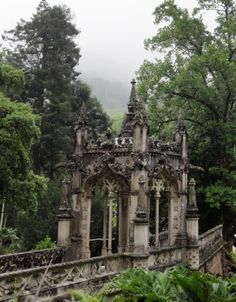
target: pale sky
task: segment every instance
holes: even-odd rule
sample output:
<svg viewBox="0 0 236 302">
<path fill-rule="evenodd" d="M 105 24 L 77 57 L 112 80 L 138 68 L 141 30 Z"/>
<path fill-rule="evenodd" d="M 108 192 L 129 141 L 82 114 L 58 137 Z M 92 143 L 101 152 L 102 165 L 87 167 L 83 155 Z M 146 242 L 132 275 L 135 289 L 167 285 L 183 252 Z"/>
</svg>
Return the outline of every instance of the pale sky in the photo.
<svg viewBox="0 0 236 302">
<path fill-rule="evenodd" d="M 124 83 L 129 83 L 142 63 L 145 58 L 149 59 L 155 56 L 147 52 L 144 48 L 143 42 L 145 38 L 151 37 L 155 32 L 154 19 L 152 14 L 156 6 L 160 4 L 163 0 L 48 0 L 50 5 L 59 4 L 65 4 L 70 8 L 74 17 L 73 21 L 76 26 L 81 32 L 78 39 L 78 43 L 81 49 L 82 58 L 80 60 L 79 69 L 82 73 L 82 77 L 101 77 L 106 80 L 118 80 Z M 29 20 L 31 15 L 35 13 L 39 0 L 0 0 L 0 35 L 5 30 L 13 29 L 17 22 L 21 19 Z M 192 8 L 196 0 L 178 0 L 177 3 L 184 7 Z"/>
</svg>

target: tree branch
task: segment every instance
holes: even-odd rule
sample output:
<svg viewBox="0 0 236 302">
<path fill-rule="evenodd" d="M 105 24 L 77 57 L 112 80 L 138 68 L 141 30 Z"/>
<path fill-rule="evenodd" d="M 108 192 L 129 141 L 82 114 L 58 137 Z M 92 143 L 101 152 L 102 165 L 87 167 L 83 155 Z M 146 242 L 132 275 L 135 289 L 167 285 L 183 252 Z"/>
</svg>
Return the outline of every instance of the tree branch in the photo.
<svg viewBox="0 0 236 302">
<path fill-rule="evenodd" d="M 212 105 L 208 103 L 203 100 L 196 98 L 195 97 L 185 93 L 181 93 L 180 91 L 180 93 L 172 91 L 173 92 L 170 92 L 172 95 L 181 97 L 193 100 L 194 101 L 201 104 L 202 105 L 208 108 L 214 115 L 217 120 L 221 119 L 220 118 L 220 116 L 216 110 Z"/>
</svg>

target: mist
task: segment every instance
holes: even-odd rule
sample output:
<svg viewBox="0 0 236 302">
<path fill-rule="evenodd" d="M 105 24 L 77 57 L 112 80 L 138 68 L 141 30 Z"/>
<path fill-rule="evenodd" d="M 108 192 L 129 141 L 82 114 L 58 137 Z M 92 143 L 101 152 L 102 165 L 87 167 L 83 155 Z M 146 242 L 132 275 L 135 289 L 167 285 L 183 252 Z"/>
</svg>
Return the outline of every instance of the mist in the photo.
<svg viewBox="0 0 236 302">
<path fill-rule="evenodd" d="M 81 57 L 78 68 L 81 73 L 80 78 L 90 84 L 93 90 L 93 94 L 97 96 L 106 107 L 108 111 L 115 111 L 114 106 L 118 108 L 118 111 L 127 109 L 123 106 L 127 101 L 129 93 L 130 82 L 145 59 L 153 60 L 157 55 L 144 49 L 144 39 L 153 36 L 156 32 L 153 14 L 155 7 L 164 1 L 148 0 L 85 0 L 47 0 L 50 5 L 64 4 L 70 8 L 73 18 L 73 22 L 80 31 L 77 42 L 81 50 Z M 32 14 L 36 12 L 36 8 L 39 2 L 38 0 L 9 0 L 0 2 L 0 34 L 15 27 L 17 22 L 21 19 L 29 20 Z M 193 0 L 178 0 L 177 3 L 190 9 L 197 3 Z"/>
</svg>

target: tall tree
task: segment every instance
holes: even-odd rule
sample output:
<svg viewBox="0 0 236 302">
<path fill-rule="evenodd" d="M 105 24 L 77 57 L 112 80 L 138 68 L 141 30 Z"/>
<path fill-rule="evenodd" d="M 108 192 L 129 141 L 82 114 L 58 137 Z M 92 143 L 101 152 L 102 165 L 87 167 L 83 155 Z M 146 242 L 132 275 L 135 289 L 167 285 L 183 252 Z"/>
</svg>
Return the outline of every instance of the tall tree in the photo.
<svg viewBox="0 0 236 302">
<path fill-rule="evenodd" d="M 139 71 L 139 91 L 148 101 L 149 105 L 151 129 L 154 133 L 158 129 L 162 129 L 173 120 L 178 110 L 182 111 L 188 123 L 191 162 L 204 167 L 205 172 L 199 179 L 201 187 L 200 206 L 204 207 L 203 201 L 207 202 L 210 206 L 216 209 L 214 218 L 214 222 L 224 221 L 224 231 L 226 240 L 230 239 L 236 231 L 236 189 L 235 185 L 236 173 L 235 141 L 236 127 L 236 5 L 234 0 L 198 0 L 198 7 L 191 12 L 181 8 L 172 0 L 166 0 L 155 9 L 154 15 L 157 28 L 157 34 L 145 42 L 146 48 L 163 54 L 163 59 L 159 59 L 154 62 L 145 61 Z M 216 16 L 214 30 L 210 30 L 204 22 L 204 17 L 211 11 Z M 208 216 L 208 222 L 213 219 Z"/>
<path fill-rule="evenodd" d="M 7 225 L 7 212 L 13 211 L 13 208 L 25 208 L 29 207 L 33 208 L 37 207 L 38 199 L 42 196 L 46 189 L 47 185 L 47 181 L 44 177 L 36 175 L 33 171 L 30 153 L 32 146 L 39 138 L 40 132 L 37 124 L 39 117 L 33 114 L 31 107 L 27 104 L 22 104 L 12 101 L 3 94 L 3 91 L 8 94 L 10 93 L 17 94 L 24 79 L 22 72 L 17 70 L 0 60 L 0 147 L 1 151 L 0 156 L 0 206 L 1 210 L 0 219 L 0 229 Z"/>
<path fill-rule="evenodd" d="M 53 176 L 55 164 L 65 158 L 71 148 L 71 126 L 70 122 L 71 110 L 71 105 L 72 83 L 76 78 L 78 73 L 75 69 L 78 63 L 80 56 L 80 52 L 74 40 L 78 36 L 79 32 L 72 23 L 72 18 L 70 13 L 70 9 L 64 6 L 49 6 L 46 0 L 42 0 L 38 6 L 36 14 L 33 15 L 30 21 L 21 20 L 14 29 L 6 33 L 5 40 L 7 41 L 14 42 L 15 48 L 8 51 L 8 60 L 14 65 L 23 69 L 26 76 L 26 86 L 22 96 L 23 100 L 31 103 L 35 112 L 40 114 L 42 119 L 41 128 L 42 136 L 39 144 L 34 151 L 34 163 L 37 171 L 46 171 L 48 175 Z"/>
</svg>

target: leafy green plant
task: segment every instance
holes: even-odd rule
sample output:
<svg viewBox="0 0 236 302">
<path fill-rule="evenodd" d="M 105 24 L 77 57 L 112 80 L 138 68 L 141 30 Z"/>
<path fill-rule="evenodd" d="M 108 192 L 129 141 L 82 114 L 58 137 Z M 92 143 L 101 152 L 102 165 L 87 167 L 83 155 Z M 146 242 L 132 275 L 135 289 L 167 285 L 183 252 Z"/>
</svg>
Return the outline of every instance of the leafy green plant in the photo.
<svg viewBox="0 0 236 302">
<path fill-rule="evenodd" d="M 198 272 L 193 272 L 182 266 L 177 266 L 163 272 L 155 271 L 148 271 L 141 269 L 131 269 L 124 272 L 115 277 L 112 282 L 106 284 L 100 292 L 96 295 L 92 296 L 79 291 L 70 291 L 69 293 L 71 301 L 94 302 L 103 302 L 107 301 L 118 302 L 192 302 L 236 302 L 236 277 L 224 280 L 221 278 L 217 278 L 211 275 Z"/>
<path fill-rule="evenodd" d="M 85 302 L 102 302 L 101 297 L 97 296 L 92 296 L 81 291 L 72 290 L 71 289 L 68 293 L 70 297 L 71 300 L 68 301 L 74 302 L 78 301 Z"/>
<path fill-rule="evenodd" d="M 53 240 L 47 235 L 46 237 L 37 243 L 36 248 L 38 250 L 43 249 L 54 248 L 56 247 L 56 243 L 55 241 L 51 241 Z"/>
<path fill-rule="evenodd" d="M 231 251 L 230 256 L 232 261 L 236 266 L 236 253 L 232 252 Z"/>
<path fill-rule="evenodd" d="M 17 236 L 16 231 L 15 229 L 11 228 L 3 228 L 1 229 L 0 230 L 0 254 L 4 254 L 13 253 L 21 250 L 22 248 L 22 243 L 19 237 Z"/>
<path fill-rule="evenodd" d="M 112 283 L 112 287 L 120 290 L 121 292 L 120 297 L 130 297 L 136 301 L 163 302 L 172 301 L 176 301 L 177 295 L 176 297 L 175 289 L 169 277 L 170 272 L 171 271 L 167 270 L 163 273 L 156 271 L 150 272 L 140 269 L 131 269 L 121 274 L 114 279 Z"/>
</svg>

